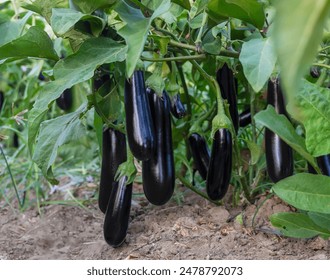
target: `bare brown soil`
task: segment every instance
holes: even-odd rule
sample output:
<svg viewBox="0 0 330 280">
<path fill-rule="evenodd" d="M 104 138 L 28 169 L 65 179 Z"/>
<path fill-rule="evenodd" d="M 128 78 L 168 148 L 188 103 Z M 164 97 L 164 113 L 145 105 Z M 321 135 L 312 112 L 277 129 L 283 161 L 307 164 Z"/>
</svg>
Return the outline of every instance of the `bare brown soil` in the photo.
<svg viewBox="0 0 330 280">
<path fill-rule="evenodd" d="M 330 243 L 320 238 L 301 240 L 282 237 L 269 225 L 268 217 L 272 213 L 282 211 L 290 211 L 289 207 L 276 198 L 271 198 L 265 202 L 254 219 L 254 228 L 251 222 L 256 211 L 256 206 L 250 205 L 244 208 L 233 208 L 229 202 L 225 202 L 224 206 L 216 206 L 192 193 L 188 193 L 185 197 L 185 201 L 179 206 L 174 200 L 161 207 L 152 206 L 142 196 L 135 196 L 132 204 L 130 225 L 125 243 L 119 248 L 114 249 L 107 245 L 103 238 L 102 226 L 104 216 L 98 209 L 96 204 L 91 205 L 86 208 L 58 205 L 43 206 L 41 216 L 36 209 L 30 209 L 21 213 L 7 206 L 0 208 L 0 259 L 163 259 L 230 259 L 234 260 L 249 259 L 330 259 Z M 261 197 L 259 204 L 265 199 Z"/>
</svg>

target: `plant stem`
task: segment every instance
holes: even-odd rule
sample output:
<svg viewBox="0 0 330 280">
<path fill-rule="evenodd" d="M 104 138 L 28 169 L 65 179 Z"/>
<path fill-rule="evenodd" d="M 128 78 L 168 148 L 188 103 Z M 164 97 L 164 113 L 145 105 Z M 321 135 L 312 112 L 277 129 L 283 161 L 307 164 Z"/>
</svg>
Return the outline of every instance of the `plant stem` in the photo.
<svg viewBox="0 0 330 280">
<path fill-rule="evenodd" d="M 313 66 L 317 66 L 325 68 L 330 69 L 330 65 L 319 63 L 313 63 Z"/>
<path fill-rule="evenodd" d="M 176 176 L 181 182 L 184 186 L 188 188 L 200 196 L 214 204 L 218 206 L 221 205 L 221 202 L 212 200 L 204 193 L 195 188 L 190 182 L 178 173 L 177 172 Z"/>
<path fill-rule="evenodd" d="M 19 207 L 22 208 L 23 206 L 23 204 L 20 199 L 18 192 L 17 186 L 12 174 L 10 167 L 5 154 L 3 150 L 1 145 L 0 144 L 0 148 L 1 154 L 2 154 L 10 176 L 15 192 L 17 198 L 19 203 Z"/>
<path fill-rule="evenodd" d="M 202 60 L 206 58 L 205 54 L 201 54 L 199 55 L 181 56 L 176 57 L 158 58 L 149 58 L 141 56 L 141 60 L 155 62 L 159 62 L 176 61 L 181 61 L 198 60 Z"/>
</svg>

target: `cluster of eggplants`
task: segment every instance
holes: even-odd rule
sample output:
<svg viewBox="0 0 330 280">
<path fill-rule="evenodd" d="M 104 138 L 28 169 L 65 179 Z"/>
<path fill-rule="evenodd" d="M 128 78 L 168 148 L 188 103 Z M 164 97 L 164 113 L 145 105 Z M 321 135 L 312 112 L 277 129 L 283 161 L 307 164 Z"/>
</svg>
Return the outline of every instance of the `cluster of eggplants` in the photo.
<svg viewBox="0 0 330 280">
<path fill-rule="evenodd" d="M 293 152 L 290 146 L 285 143 L 279 136 L 270 130 L 266 128 L 265 133 L 265 143 L 266 157 L 267 171 L 270 178 L 275 183 L 283 179 L 292 175 L 294 166 L 293 161 Z M 278 114 L 282 114 L 287 116 L 283 94 L 281 88 L 279 79 L 269 80 L 268 84 L 267 95 L 267 104 L 274 106 L 275 110 Z"/>
<path fill-rule="evenodd" d="M 142 161 L 142 168 L 143 186 L 146 197 L 152 204 L 159 205 L 165 204 L 171 197 L 173 193 L 175 184 L 175 175 L 173 151 L 172 146 L 171 121 L 170 117 L 171 105 L 170 99 L 165 91 L 159 96 L 151 90 L 146 91 L 143 72 L 141 71 L 135 71 L 130 80 L 126 80 L 125 85 L 125 102 L 126 124 L 127 139 L 129 147 L 134 157 Z M 103 227 L 105 242 L 114 247 L 118 247 L 124 242 L 128 227 L 132 193 L 132 183 L 127 184 L 128 177 L 124 176 L 117 181 L 114 178 L 120 164 L 126 161 L 127 156 L 125 135 L 118 131 L 111 129 L 106 129 L 103 133 L 103 141 L 101 176 L 99 192 L 99 207 L 101 211 L 105 213 L 104 228 Z M 105 81 L 103 79 L 94 81 L 94 90 L 97 90 Z"/>
<path fill-rule="evenodd" d="M 196 133 L 191 134 L 189 138 L 189 143 L 195 167 L 206 182 L 206 190 L 210 199 L 215 200 L 219 200 L 224 197 L 228 189 L 231 177 L 232 167 L 232 154 L 233 150 L 232 145 L 232 136 L 230 130 L 226 128 L 221 128 L 215 132 L 211 151 L 211 155 L 210 153 L 205 139 Z M 232 121 L 236 132 L 238 131 L 239 123 L 239 117 L 237 107 L 237 82 L 235 79 L 232 71 L 226 63 L 222 68 L 218 70 L 216 75 L 223 99 L 227 100 Z"/>
</svg>

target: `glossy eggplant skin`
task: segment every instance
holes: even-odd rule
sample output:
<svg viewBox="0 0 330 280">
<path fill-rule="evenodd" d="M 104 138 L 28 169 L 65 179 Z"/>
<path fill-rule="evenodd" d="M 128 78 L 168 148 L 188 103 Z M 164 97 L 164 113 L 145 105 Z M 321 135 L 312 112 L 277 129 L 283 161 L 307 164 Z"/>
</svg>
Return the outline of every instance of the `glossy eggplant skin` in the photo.
<svg viewBox="0 0 330 280">
<path fill-rule="evenodd" d="M 208 168 L 210 160 L 210 151 L 207 144 L 205 140 L 202 136 L 197 133 L 192 133 L 189 137 L 188 139 L 192 156 L 194 164 L 199 173 L 203 179 L 204 180 L 206 180 L 207 176 Z"/>
<path fill-rule="evenodd" d="M 143 71 L 137 70 L 133 74 L 130 81 L 126 80 L 125 87 L 125 100 L 126 122 L 126 127 L 128 143 L 131 151 L 135 158 L 139 160 L 148 160 L 153 156 L 155 149 L 155 134 L 148 100 L 146 92 L 144 77 Z"/>
<path fill-rule="evenodd" d="M 206 187 L 207 193 L 210 199 L 214 200 L 218 200 L 222 199 L 225 195 L 228 189 L 231 177 L 232 169 L 232 137 L 231 133 L 228 129 L 222 128 L 224 129 L 220 129 L 215 133 L 212 146 L 211 155 L 208 171 L 206 183 Z"/>
<path fill-rule="evenodd" d="M 156 149 L 151 159 L 142 162 L 142 168 L 143 187 L 145 195 L 149 202 L 155 205 L 162 205 L 169 201 L 174 191 L 175 181 L 175 175 L 174 160 L 172 144 L 172 137 L 170 113 L 170 105 L 165 92 L 164 91 L 161 97 L 154 93 L 148 95 L 150 106 L 152 116 L 154 120 L 154 127 L 156 139 Z"/>
<path fill-rule="evenodd" d="M 0 110 L 1 112 L 4 102 L 4 94 L 1 90 L 0 92 Z"/>
<path fill-rule="evenodd" d="M 100 180 L 99 193 L 99 197 L 98 202 L 100 210 L 105 213 L 113 186 L 119 183 L 115 181 L 115 175 L 120 164 L 126 161 L 127 156 L 126 145 L 126 138 L 124 134 L 111 128 L 108 128 L 103 131 L 102 148 L 102 160 Z"/>
<path fill-rule="evenodd" d="M 125 240 L 129 223 L 130 212 L 132 196 L 132 183 L 127 184 L 127 177 L 123 175 L 119 180 L 113 187 L 110 197 L 107 209 L 105 215 L 104 223 L 103 227 L 104 237 L 107 243 L 113 247 L 119 247 Z"/>
<path fill-rule="evenodd" d="M 330 154 L 322 156 L 318 157 L 317 156 L 317 161 L 318 165 L 320 168 L 323 175 L 330 176 Z"/>
<path fill-rule="evenodd" d="M 266 157 L 267 171 L 269 176 L 271 180 L 275 183 L 283 179 L 292 175 L 293 173 L 294 166 L 292 149 L 276 134 L 266 128 L 265 133 L 265 143 Z M 275 80 L 271 80 L 268 82 L 268 86 L 267 103 L 274 106 L 275 109 L 278 114 L 283 114 L 287 116 L 282 90 L 281 91 L 279 80 L 277 79 Z"/>
<path fill-rule="evenodd" d="M 220 87 L 222 98 L 227 100 L 229 105 L 229 109 L 231 118 L 236 132 L 238 131 L 239 119 L 238 115 L 237 102 L 237 82 L 235 81 L 233 73 L 226 63 L 225 63 L 222 68 L 221 68 L 217 71 L 216 78 L 218 83 Z"/>
<path fill-rule="evenodd" d="M 249 125 L 250 123 L 251 125 L 251 112 L 250 108 L 249 108 L 245 110 L 240 114 L 239 115 L 239 126 L 241 127 L 245 127 Z"/>
<path fill-rule="evenodd" d="M 73 101 L 72 94 L 72 93 L 71 89 L 66 89 L 60 96 L 60 97 L 56 99 L 56 103 L 59 108 L 65 111 L 69 111 L 71 109 Z"/>
<path fill-rule="evenodd" d="M 183 118 L 186 114 L 186 110 L 184 106 L 181 101 L 180 95 L 178 94 L 177 94 L 173 96 L 171 104 L 171 112 L 174 117 L 178 119 L 179 119 Z"/>
</svg>

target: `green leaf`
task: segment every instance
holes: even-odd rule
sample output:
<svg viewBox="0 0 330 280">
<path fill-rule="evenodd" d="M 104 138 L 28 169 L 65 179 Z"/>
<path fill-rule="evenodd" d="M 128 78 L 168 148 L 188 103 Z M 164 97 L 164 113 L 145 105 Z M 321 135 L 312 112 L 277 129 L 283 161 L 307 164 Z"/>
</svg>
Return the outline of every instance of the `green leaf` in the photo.
<svg viewBox="0 0 330 280">
<path fill-rule="evenodd" d="M 189 0 L 172 0 L 173 3 L 175 3 L 188 10 L 190 10 L 191 7 L 190 4 Z"/>
<path fill-rule="evenodd" d="M 262 38 L 258 39 L 253 39 L 247 42 L 243 43 L 242 48 L 239 59 L 243 67 L 244 74 L 250 84 L 255 92 L 259 92 L 264 86 L 273 72 L 276 62 L 276 58 L 274 50 L 273 45 L 270 38 Z"/>
<path fill-rule="evenodd" d="M 211 0 L 207 6 L 209 15 L 212 19 L 218 23 L 220 19 L 221 22 L 223 18 L 230 18 L 228 17 L 236 18 L 251 24 L 260 29 L 264 26 L 265 17 L 262 5 L 256 0 Z"/>
<path fill-rule="evenodd" d="M 79 140 L 84 134 L 85 127 L 82 124 L 79 118 L 81 113 L 86 109 L 86 102 L 75 112 L 71 113 L 49 120 L 43 122 L 40 127 L 40 133 L 38 137 L 35 152 L 32 158 L 41 170 L 46 179 L 53 184 L 57 184 L 58 182 L 54 177 L 51 166 L 55 161 L 57 154 L 58 148 L 63 145 L 71 141 Z"/>
<path fill-rule="evenodd" d="M 248 140 L 245 140 L 245 142 L 246 142 L 251 154 L 251 165 L 256 165 L 259 160 L 261 156 L 262 152 L 262 150 L 260 146 L 258 144 Z"/>
<path fill-rule="evenodd" d="M 255 115 L 255 121 L 262 125 L 266 127 L 275 133 L 292 148 L 314 166 L 315 166 L 315 161 L 313 156 L 309 154 L 306 148 L 305 142 L 304 138 L 298 135 L 290 122 L 285 116 L 281 114 L 277 114 L 273 106 L 268 105 L 266 110 L 261 111 Z"/>
<path fill-rule="evenodd" d="M 34 143 L 38 132 L 39 126 L 43 118 L 47 113 L 49 104 L 59 97 L 65 89 L 70 88 L 74 85 L 85 81 L 93 77 L 95 69 L 99 66 L 107 63 L 111 63 L 117 61 L 123 61 L 125 58 L 127 47 L 120 44 L 108 38 L 99 37 L 101 38 L 96 38 L 90 39 L 83 43 L 78 52 L 57 63 L 54 68 L 54 74 L 55 80 L 46 84 L 40 91 L 39 95 L 29 115 L 29 121 L 28 125 L 29 129 L 28 133 L 29 137 L 29 149 L 32 153 Z"/>
<path fill-rule="evenodd" d="M 171 38 L 167 36 L 151 35 L 148 37 L 153 39 L 155 44 L 159 47 L 160 53 L 163 55 L 167 54 L 167 48 L 169 43 L 171 39 Z"/>
<path fill-rule="evenodd" d="M 51 25 L 55 33 L 61 36 L 67 32 L 74 27 L 74 25 L 80 21 L 88 21 L 91 27 L 92 32 L 94 36 L 98 36 L 102 31 L 105 26 L 105 21 L 100 18 L 96 16 L 87 15 L 75 10 L 71 9 L 60 8 L 52 9 Z"/>
<path fill-rule="evenodd" d="M 0 40 L 0 46 L 4 45 L 18 38 L 22 33 L 27 20 L 28 20 L 31 15 L 31 12 L 28 12 L 23 18 L 19 20 L 13 21 L 8 20 L 0 22 L 0 35 L 1 33 Z"/>
<path fill-rule="evenodd" d="M 58 60 L 58 57 L 54 49 L 53 43 L 49 37 L 47 33 L 38 27 L 31 27 L 26 34 L 0 47 L 0 59 L 13 58 L 17 59 L 29 57 L 46 58 L 54 60 Z"/>
<path fill-rule="evenodd" d="M 324 214 L 312 212 L 308 212 L 308 215 L 314 223 L 321 227 L 330 231 L 330 214 Z"/>
<path fill-rule="evenodd" d="M 37 13 L 46 19 L 47 22 L 50 23 L 50 21 L 52 13 L 52 9 L 55 8 L 67 8 L 68 6 L 68 1 L 66 0 L 36 0 L 31 4 L 23 4 L 22 7 L 29 10 L 33 11 Z"/>
<path fill-rule="evenodd" d="M 74 4 L 84 13 L 89 14 L 100 8 L 105 8 L 110 6 L 117 2 L 117 0 L 73 0 Z"/>
<path fill-rule="evenodd" d="M 126 24 L 126 25 L 118 30 L 119 35 L 121 35 L 126 41 L 128 48 L 126 63 L 126 73 L 129 78 L 133 73 L 144 47 L 151 24 L 153 20 L 166 12 L 170 10 L 171 2 L 168 0 L 163 1 L 159 0 L 155 1 L 158 7 L 150 18 L 145 18 L 140 10 L 132 7 L 128 5 L 125 1 L 121 1 L 116 5 L 115 9 L 121 18 Z"/>
<path fill-rule="evenodd" d="M 274 2 L 276 10 L 276 15 L 274 25 L 274 40 L 276 52 L 278 57 L 283 84 L 288 101 L 291 101 L 297 93 L 301 79 L 314 60 L 317 50 L 322 38 L 323 28 L 329 15 L 330 7 L 330 1 L 326 0 L 311 1 L 311 0 L 279 0 Z"/>
<path fill-rule="evenodd" d="M 211 42 L 206 43 L 204 44 L 203 42 L 203 48 L 206 52 L 210 54 L 219 55 L 221 50 L 222 45 L 221 44 L 221 40 L 220 36 L 218 36 Z"/>
<path fill-rule="evenodd" d="M 306 173 L 301 173 L 289 177 L 282 180 L 275 184 L 272 189 L 281 199 L 299 209 L 313 212 L 317 212 L 326 214 L 330 214 L 330 177 L 322 175 L 317 175 Z"/>
<path fill-rule="evenodd" d="M 306 133 L 306 143 L 307 149 L 313 156 L 317 157 L 323 155 L 330 154 L 330 90 L 327 88 L 323 88 L 311 83 L 306 80 L 302 80 L 302 85 L 298 93 L 295 97 L 295 110 L 289 111 L 296 119 L 304 125 Z"/>
<path fill-rule="evenodd" d="M 322 228 L 315 224 L 307 215 L 300 213 L 277 213 L 270 216 L 270 220 L 273 226 L 279 228 L 281 232 L 285 235 L 289 237 L 300 238 L 311 238 L 320 235 L 325 238 L 330 238 L 330 231 Z"/>
<path fill-rule="evenodd" d="M 163 91 L 165 87 L 165 83 L 164 80 L 162 76 L 162 69 L 163 63 L 161 62 L 158 63 L 157 62 L 154 70 L 151 76 L 145 82 L 147 86 L 153 89 L 156 93 L 161 94 Z"/>
</svg>

